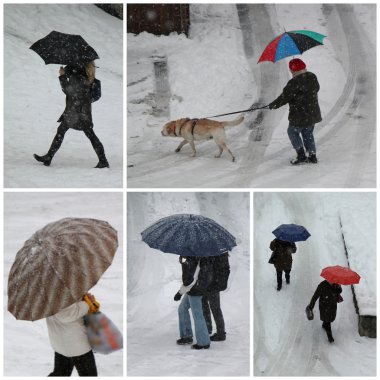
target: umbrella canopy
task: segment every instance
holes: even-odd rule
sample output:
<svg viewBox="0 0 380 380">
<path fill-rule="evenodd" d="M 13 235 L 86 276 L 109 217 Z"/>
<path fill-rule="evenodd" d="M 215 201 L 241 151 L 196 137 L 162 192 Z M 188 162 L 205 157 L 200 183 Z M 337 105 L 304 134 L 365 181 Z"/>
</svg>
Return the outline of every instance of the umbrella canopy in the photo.
<svg viewBox="0 0 380 380">
<path fill-rule="evenodd" d="M 46 64 L 54 64 L 69 65 L 84 64 L 99 58 L 95 50 L 79 35 L 75 35 L 52 31 L 50 34 L 34 43 L 30 48 L 38 54 L 39 54 Z"/>
<path fill-rule="evenodd" d="M 309 232 L 307 231 L 305 227 L 295 224 L 283 224 L 279 226 L 272 232 L 278 239 L 289 242 L 293 242 L 304 241 L 309 237 L 311 236 Z"/>
<path fill-rule="evenodd" d="M 289 56 L 299 55 L 303 53 L 303 52 L 316 46 L 323 45 L 323 39 L 327 36 L 308 30 L 298 30 L 294 31 L 285 32 L 271 41 L 264 50 L 258 62 L 268 61 L 275 62 Z"/>
<path fill-rule="evenodd" d="M 8 283 L 8 310 L 18 319 L 33 321 L 53 315 L 81 299 L 84 294 L 97 283 L 101 276 L 110 265 L 112 261 L 118 245 L 117 231 L 106 222 L 101 220 L 82 218 L 65 218 L 55 222 L 51 223 L 34 233 L 31 238 L 27 240 L 17 254 L 9 274 Z"/>
<path fill-rule="evenodd" d="M 227 251 L 231 251 L 237 244 L 234 236 L 229 233 L 228 231 L 213 220 L 200 215 L 188 214 L 176 214 L 159 220 L 155 223 L 147 228 L 141 233 L 143 241 L 148 244 L 151 248 L 157 249 L 163 252 L 177 254 L 183 256 L 193 256 L 200 257 L 217 256 Z"/>
<path fill-rule="evenodd" d="M 361 278 L 358 274 L 347 267 L 343 267 L 338 265 L 336 266 L 330 266 L 323 269 L 320 275 L 321 277 L 325 278 L 328 282 L 343 285 L 347 285 L 358 284 Z"/>
</svg>

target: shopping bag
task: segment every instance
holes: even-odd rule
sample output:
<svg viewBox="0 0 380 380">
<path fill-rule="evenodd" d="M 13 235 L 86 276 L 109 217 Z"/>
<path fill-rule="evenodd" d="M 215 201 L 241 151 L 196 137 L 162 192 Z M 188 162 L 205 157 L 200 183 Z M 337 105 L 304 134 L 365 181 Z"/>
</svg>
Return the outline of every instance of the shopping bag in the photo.
<svg viewBox="0 0 380 380">
<path fill-rule="evenodd" d="M 94 352 L 104 354 L 108 354 L 123 348 L 123 338 L 121 333 L 115 325 L 104 313 L 100 312 L 89 314 L 84 317 L 84 322 L 86 327 L 87 333 L 88 338 L 91 346 Z"/>
</svg>

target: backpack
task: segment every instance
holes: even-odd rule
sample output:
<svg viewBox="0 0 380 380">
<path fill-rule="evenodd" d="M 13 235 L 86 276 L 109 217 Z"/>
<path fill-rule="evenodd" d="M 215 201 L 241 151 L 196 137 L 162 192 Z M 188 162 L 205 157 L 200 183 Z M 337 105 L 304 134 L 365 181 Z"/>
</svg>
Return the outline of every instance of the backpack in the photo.
<svg viewBox="0 0 380 380">
<path fill-rule="evenodd" d="M 226 290 L 228 285 L 228 280 L 230 273 L 230 267 L 228 257 L 228 251 L 222 255 L 216 256 L 212 258 L 213 280 L 211 284 L 208 288 L 209 293 L 217 292 Z"/>
<path fill-rule="evenodd" d="M 95 102 L 100 99 L 101 95 L 101 81 L 95 78 L 93 83 L 91 85 L 91 101 L 92 103 Z"/>
</svg>

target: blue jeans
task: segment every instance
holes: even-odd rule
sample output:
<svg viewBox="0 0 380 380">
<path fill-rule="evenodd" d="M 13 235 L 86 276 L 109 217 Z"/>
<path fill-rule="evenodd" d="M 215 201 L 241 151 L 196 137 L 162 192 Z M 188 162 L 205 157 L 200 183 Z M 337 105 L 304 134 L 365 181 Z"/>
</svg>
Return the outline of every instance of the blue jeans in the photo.
<svg viewBox="0 0 380 380">
<path fill-rule="evenodd" d="M 205 319 L 203 314 L 202 303 L 202 296 L 190 296 L 186 294 L 183 297 L 178 309 L 180 337 L 183 338 L 193 337 L 193 334 L 189 310 L 190 308 L 191 310 L 194 322 L 196 340 L 198 345 L 204 346 L 210 344 L 210 340 Z"/>
<path fill-rule="evenodd" d="M 306 151 L 310 154 L 316 154 L 316 149 L 314 137 L 313 133 L 314 125 L 300 127 L 289 124 L 287 132 L 290 140 L 293 147 L 296 151 L 305 147 Z"/>
</svg>

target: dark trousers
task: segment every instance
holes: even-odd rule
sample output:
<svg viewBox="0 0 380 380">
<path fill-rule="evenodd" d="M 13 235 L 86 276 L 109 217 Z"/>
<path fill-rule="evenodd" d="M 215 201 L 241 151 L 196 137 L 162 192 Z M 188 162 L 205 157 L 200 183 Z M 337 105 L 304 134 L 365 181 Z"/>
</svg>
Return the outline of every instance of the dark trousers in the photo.
<svg viewBox="0 0 380 380">
<path fill-rule="evenodd" d="M 90 351 L 87 353 L 79 356 L 71 357 L 67 357 L 56 352 L 55 351 L 54 367 L 54 371 L 47 376 L 51 377 L 66 376 L 71 376 L 74 367 L 76 368 L 79 376 L 97 376 L 97 370 L 94 355 L 92 351 Z"/>
<path fill-rule="evenodd" d="M 283 271 L 276 270 L 277 274 L 277 283 L 278 287 L 282 288 L 282 273 Z M 285 278 L 288 283 L 290 280 L 290 272 L 292 271 L 288 270 L 290 271 L 284 271 L 285 273 Z"/>
<path fill-rule="evenodd" d="M 207 296 L 203 296 L 202 301 L 203 312 L 206 322 L 207 328 L 210 335 L 212 332 L 212 325 L 211 312 L 214 319 L 216 327 L 216 332 L 220 334 L 225 334 L 225 327 L 223 315 L 220 305 L 220 292 L 217 292 Z"/>
<path fill-rule="evenodd" d="M 324 322 L 323 321 L 322 326 L 325 330 L 327 335 L 329 338 L 332 337 L 331 322 Z"/>
<path fill-rule="evenodd" d="M 106 161 L 105 153 L 104 148 L 101 142 L 94 132 L 93 128 L 87 128 L 83 130 L 83 131 L 87 137 L 90 141 L 100 161 Z M 52 158 L 59 149 L 63 141 L 65 135 L 69 128 L 63 121 L 58 128 L 55 136 L 53 140 L 50 148 L 47 154 L 49 156 Z"/>
</svg>

